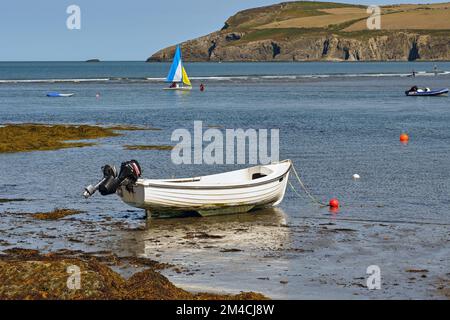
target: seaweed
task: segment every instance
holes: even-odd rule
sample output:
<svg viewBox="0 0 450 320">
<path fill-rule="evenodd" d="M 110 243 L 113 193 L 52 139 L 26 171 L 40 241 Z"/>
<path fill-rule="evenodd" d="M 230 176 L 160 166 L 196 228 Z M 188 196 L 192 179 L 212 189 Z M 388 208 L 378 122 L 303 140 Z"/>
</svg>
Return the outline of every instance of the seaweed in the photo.
<svg viewBox="0 0 450 320">
<path fill-rule="evenodd" d="M 61 209 L 57 208 L 52 211 L 48 212 L 40 212 L 32 214 L 32 217 L 39 220 L 57 220 L 64 217 L 71 215 L 73 215 L 83 213 L 83 211 L 76 210 L 70 209 Z"/>
<path fill-rule="evenodd" d="M 67 148 L 76 148 L 96 145 L 94 142 L 83 142 L 77 141 L 69 142 L 72 140 L 87 140 L 111 137 L 122 135 L 116 131 L 154 130 L 159 130 L 155 128 L 145 128 L 129 126 L 119 126 L 107 127 L 87 125 L 66 125 L 60 124 L 52 125 L 29 123 L 21 124 L 7 124 L 0 127 L 0 153 L 28 152 L 33 151 L 40 151 L 57 150 Z"/>
<path fill-rule="evenodd" d="M 38 250 L 16 248 L 4 250 L 0 258 L 0 300 L 18 299 L 37 300 L 85 300 L 89 299 L 100 300 L 181 300 L 262 300 L 267 298 L 259 293 L 249 292 L 244 292 L 237 295 L 229 295 L 206 293 L 191 293 L 175 286 L 169 280 L 154 269 L 150 262 L 147 269 L 136 273 L 127 280 L 122 277 L 95 257 L 83 253 L 66 250 L 59 252 L 41 254 Z M 74 270 L 74 265 L 80 269 L 80 287 L 74 289 L 68 288 L 70 267 Z"/>
<path fill-rule="evenodd" d="M 157 150 L 164 151 L 171 150 L 175 147 L 168 145 L 126 145 L 123 147 L 127 150 Z"/>
</svg>

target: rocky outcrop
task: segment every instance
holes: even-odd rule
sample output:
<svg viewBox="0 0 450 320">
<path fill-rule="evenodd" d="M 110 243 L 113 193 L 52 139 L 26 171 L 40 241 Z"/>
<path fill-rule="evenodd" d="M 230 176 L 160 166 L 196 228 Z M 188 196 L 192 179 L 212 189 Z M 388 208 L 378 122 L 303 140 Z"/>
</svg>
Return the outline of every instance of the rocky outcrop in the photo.
<svg viewBox="0 0 450 320">
<path fill-rule="evenodd" d="M 221 30 L 196 39 L 182 43 L 184 59 L 188 61 L 312 61 L 316 60 L 347 61 L 381 61 L 450 60 L 450 26 L 446 15 L 450 10 L 450 3 L 427 5 L 399 5 L 383 6 L 381 19 L 384 23 L 382 30 L 369 30 L 366 25 L 366 7 L 362 6 L 338 3 L 310 1 L 292 1 L 240 11 L 228 19 Z M 170 61 L 176 48 L 170 47 L 159 51 L 150 57 L 147 61 Z"/>
<path fill-rule="evenodd" d="M 450 60 L 450 31 L 446 33 L 427 34 L 411 31 L 373 32 L 367 32 L 363 35 L 350 33 L 319 33 L 315 35 L 307 34 L 301 35 L 301 29 L 298 36 L 280 40 L 270 38 L 252 41 L 246 40 L 245 32 L 233 32 L 226 29 L 183 43 L 183 52 L 185 61 L 312 61 L 316 60 L 339 61 L 381 61 Z M 150 57 L 147 61 L 171 61 L 174 51 L 174 46 L 159 51 Z"/>
</svg>

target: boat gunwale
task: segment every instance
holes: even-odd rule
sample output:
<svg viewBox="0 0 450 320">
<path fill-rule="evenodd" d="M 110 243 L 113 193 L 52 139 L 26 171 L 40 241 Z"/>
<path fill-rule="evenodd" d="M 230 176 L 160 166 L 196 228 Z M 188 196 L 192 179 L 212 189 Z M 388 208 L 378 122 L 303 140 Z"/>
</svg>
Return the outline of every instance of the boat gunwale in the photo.
<svg viewBox="0 0 450 320">
<path fill-rule="evenodd" d="M 209 190 L 211 189 L 216 190 L 225 189 L 246 188 L 253 187 L 271 183 L 280 179 L 285 176 L 289 173 L 292 167 L 292 162 L 289 160 L 285 160 L 279 163 L 280 164 L 284 162 L 289 162 L 288 168 L 281 174 L 276 177 L 272 178 L 269 180 L 252 183 L 236 185 L 226 185 L 222 186 L 216 185 L 193 186 L 173 185 L 163 185 L 159 184 L 138 182 L 136 185 L 140 185 L 144 187 L 150 187 L 168 189 L 176 189 L 199 190 Z M 254 180 L 250 181 L 253 182 Z"/>
</svg>

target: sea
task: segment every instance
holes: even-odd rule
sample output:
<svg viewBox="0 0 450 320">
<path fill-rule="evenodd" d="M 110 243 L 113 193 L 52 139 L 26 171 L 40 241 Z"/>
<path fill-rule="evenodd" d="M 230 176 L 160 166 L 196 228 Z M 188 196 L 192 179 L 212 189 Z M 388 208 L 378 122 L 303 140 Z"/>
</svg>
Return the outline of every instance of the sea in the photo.
<svg viewBox="0 0 450 320">
<path fill-rule="evenodd" d="M 94 146 L 61 150 L 0 154 L 0 199 L 9 199 L 0 203 L 0 250 L 16 247 L 53 251 L 66 248 L 90 251 L 109 250 L 118 254 L 146 257 L 180 266 L 162 272 L 175 284 L 192 291 L 228 292 L 257 291 L 276 299 L 318 298 L 323 299 L 443 298 L 442 291 L 449 287 L 450 267 L 450 101 L 448 97 L 406 97 L 404 92 L 414 85 L 436 89 L 450 87 L 450 62 L 306 62 L 284 63 L 186 63 L 185 67 L 193 85 L 191 92 L 163 91 L 169 63 L 121 62 L 0 62 L 0 124 L 20 123 L 152 126 L 160 130 L 126 131 L 120 136 L 96 140 Z M 192 177 L 244 168 L 252 164 L 174 164 L 168 150 L 126 150 L 123 145 L 174 145 L 171 136 L 175 129 L 193 130 L 195 121 L 202 121 L 204 128 L 233 129 L 279 129 L 279 158 L 292 160 L 305 185 L 314 197 L 326 203 L 333 197 L 340 201 L 340 209 L 332 211 L 318 205 L 306 196 L 292 174 L 290 180 L 299 195 L 288 188 L 284 200 L 277 208 L 244 214 L 206 218 L 146 219 L 143 211 L 124 205 L 117 196 L 102 197 L 98 195 L 86 200 L 82 196 L 84 186 L 97 182 L 102 176 L 101 167 L 108 163 L 119 166 L 122 161 L 138 159 L 146 178 Z M 32 213 L 51 210 L 55 208 L 82 209 L 82 214 L 57 221 L 37 221 L 31 218 Z M 52 91 L 75 94 L 68 98 L 50 98 L 45 95 Z M 400 133 L 409 134 L 409 142 L 403 145 L 399 140 Z M 357 181 L 351 177 L 355 174 L 361 175 Z M 116 270 L 128 276 L 128 270 Z"/>
</svg>

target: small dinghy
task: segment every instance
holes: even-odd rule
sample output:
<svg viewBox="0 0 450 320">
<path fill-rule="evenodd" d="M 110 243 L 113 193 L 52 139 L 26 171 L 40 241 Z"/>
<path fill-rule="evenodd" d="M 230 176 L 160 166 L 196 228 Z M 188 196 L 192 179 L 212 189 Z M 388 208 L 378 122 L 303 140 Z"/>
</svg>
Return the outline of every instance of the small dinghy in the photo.
<svg viewBox="0 0 450 320">
<path fill-rule="evenodd" d="M 437 90 L 433 90 L 429 88 L 418 88 L 417 86 L 413 86 L 412 88 L 406 91 L 405 92 L 406 96 L 437 96 L 444 95 L 448 94 L 449 90 L 448 88 L 439 89 Z"/>
<path fill-rule="evenodd" d="M 146 210 L 147 214 L 158 217 L 171 217 L 180 216 L 189 213 L 196 213 L 202 216 L 221 215 L 225 214 L 244 213 L 249 211 L 278 205 L 283 200 L 292 163 L 290 159 L 267 165 L 262 165 L 240 170 L 211 175 L 181 179 L 166 179 L 160 180 L 140 178 L 141 174 L 141 169 L 137 161 L 133 160 L 122 163 L 120 173 L 113 166 L 107 165 L 102 168 L 104 177 L 95 187 L 91 185 L 85 188 L 84 196 L 89 199 L 98 189 L 102 195 L 116 194 L 128 205 Z"/>
<path fill-rule="evenodd" d="M 73 93 L 65 93 L 53 92 L 49 92 L 48 94 L 47 92 L 47 97 L 71 97 L 75 94 Z"/>
<path fill-rule="evenodd" d="M 191 91 L 192 87 L 191 83 L 183 64 L 182 58 L 181 47 L 177 45 L 174 56 L 172 64 L 167 77 L 166 81 L 172 84 L 168 87 L 163 89 L 166 90 Z"/>
</svg>

